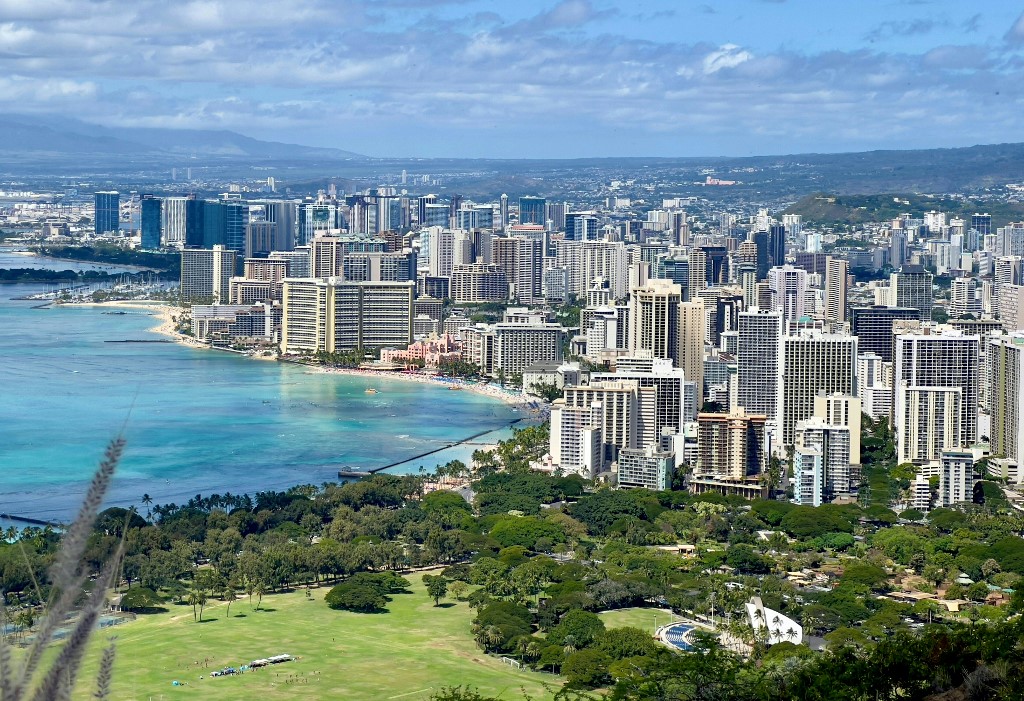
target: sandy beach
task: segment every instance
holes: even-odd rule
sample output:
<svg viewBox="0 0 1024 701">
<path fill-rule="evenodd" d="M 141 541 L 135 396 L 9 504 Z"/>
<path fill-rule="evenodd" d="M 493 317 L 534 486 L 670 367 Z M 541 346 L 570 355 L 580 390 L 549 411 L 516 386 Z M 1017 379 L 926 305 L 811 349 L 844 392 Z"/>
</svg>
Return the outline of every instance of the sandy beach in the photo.
<svg viewBox="0 0 1024 701">
<path fill-rule="evenodd" d="M 463 391 L 469 391 L 502 401 L 524 412 L 524 418 L 547 418 L 548 406 L 541 400 L 514 390 L 504 389 L 494 384 L 470 382 L 460 379 L 437 375 L 420 374 L 396 371 L 383 371 L 348 368 L 334 368 L 310 366 L 309 373 L 339 374 L 362 377 L 378 377 L 386 379 L 445 386 Z"/>
<path fill-rule="evenodd" d="M 169 337 L 182 344 L 197 348 L 207 348 L 208 346 L 176 332 L 175 327 L 174 317 L 182 313 L 181 308 L 150 300 L 118 300 L 114 301 L 94 302 L 79 302 L 65 303 L 77 306 L 84 306 L 126 309 L 150 312 L 158 320 L 157 324 L 147 330 Z"/>
<path fill-rule="evenodd" d="M 541 400 L 515 390 L 505 389 L 493 383 L 474 382 L 438 375 L 421 374 L 398 371 L 384 371 L 347 368 L 334 368 L 308 365 L 308 372 L 319 374 L 340 374 L 361 377 L 378 377 L 390 380 L 417 382 L 423 384 L 441 385 L 463 391 L 468 391 L 502 401 L 522 412 L 523 418 L 546 419 L 549 413 L 549 406 Z M 99 302 L 74 302 L 68 304 L 109 308 L 127 309 L 150 312 L 160 323 L 147 330 L 172 338 L 178 342 L 195 348 L 208 349 L 208 345 L 176 332 L 173 317 L 183 312 L 180 308 L 152 300 L 119 300 Z M 258 356 L 250 356 L 257 359 L 268 359 Z"/>
</svg>

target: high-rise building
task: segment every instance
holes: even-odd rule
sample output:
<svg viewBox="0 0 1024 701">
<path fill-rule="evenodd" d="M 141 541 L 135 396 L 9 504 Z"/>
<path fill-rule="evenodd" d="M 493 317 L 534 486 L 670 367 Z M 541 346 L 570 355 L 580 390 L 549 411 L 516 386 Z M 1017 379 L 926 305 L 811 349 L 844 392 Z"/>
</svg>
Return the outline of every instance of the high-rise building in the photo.
<svg viewBox="0 0 1024 701">
<path fill-rule="evenodd" d="M 779 340 L 784 330 L 781 312 L 753 309 L 739 314 L 738 324 L 737 379 L 739 406 L 754 414 L 764 415 L 770 420 L 775 420 L 777 408 Z"/>
<path fill-rule="evenodd" d="M 454 263 L 455 234 L 451 229 L 433 226 L 421 233 L 421 237 L 425 234 L 428 238 L 426 249 L 427 254 L 429 275 L 436 277 L 450 277 Z"/>
<path fill-rule="evenodd" d="M 205 231 L 205 201 L 198 199 L 191 194 L 185 201 L 185 232 L 184 245 L 188 248 L 202 248 L 207 238 Z"/>
<path fill-rule="evenodd" d="M 274 245 L 277 238 L 277 223 L 265 221 L 251 221 L 246 226 L 244 254 L 246 258 L 266 257 L 274 249 Z"/>
<path fill-rule="evenodd" d="M 927 324 L 916 328 L 897 324 L 894 367 L 894 421 L 897 431 L 897 445 L 900 462 L 925 462 L 939 459 L 940 450 L 967 447 L 978 441 L 978 422 L 980 336 L 962 333 L 951 327 Z"/>
<path fill-rule="evenodd" d="M 765 431 L 766 419 L 764 415 L 747 413 L 740 407 L 729 413 L 700 413 L 697 417 L 697 461 L 689 484 L 692 492 L 719 491 L 743 495 L 749 498 L 764 496 L 765 490 L 760 481 L 760 476 L 767 468 L 770 450 Z"/>
<path fill-rule="evenodd" d="M 997 296 L 1004 285 L 1021 285 L 1024 281 L 1024 260 L 1019 256 L 1002 256 L 994 260 L 993 267 L 993 279 L 994 291 Z"/>
<path fill-rule="evenodd" d="M 830 258 L 827 265 L 826 285 L 825 320 L 836 322 L 845 322 L 847 318 L 847 302 L 849 279 L 849 261 L 837 258 Z"/>
<path fill-rule="evenodd" d="M 590 406 L 567 406 L 564 399 L 559 398 L 552 403 L 550 415 L 549 451 L 553 465 L 558 467 L 566 475 L 576 474 L 586 479 L 593 479 L 602 470 L 603 464 L 602 434 L 603 410 L 600 402 L 595 402 Z"/>
<path fill-rule="evenodd" d="M 971 315 L 977 319 L 981 314 L 981 302 L 978 298 L 976 282 L 974 278 L 967 277 L 954 279 L 951 284 L 949 315 L 954 318 Z"/>
<path fill-rule="evenodd" d="M 644 286 L 633 289 L 630 296 L 630 321 L 629 348 L 632 353 L 645 352 L 651 353 L 655 358 L 667 358 L 678 364 L 679 350 L 678 346 L 680 338 L 679 317 L 681 294 L 679 286 L 666 280 L 652 279 Z"/>
<path fill-rule="evenodd" d="M 782 336 L 779 343 L 778 360 L 779 364 L 776 418 L 780 429 L 782 445 L 794 444 L 796 423 L 810 418 L 814 413 L 816 396 L 823 394 L 855 395 L 856 391 L 857 338 L 851 336 L 823 333 L 814 329 L 801 329 L 797 334 Z"/>
<path fill-rule="evenodd" d="M 956 449 L 964 445 L 961 407 L 965 404 L 960 387 L 910 386 L 904 384 L 897 387 L 894 414 L 894 423 L 897 436 L 897 458 L 900 463 L 924 464 L 938 460 L 942 451 Z"/>
<path fill-rule="evenodd" d="M 188 197 L 168 197 L 163 200 L 161 215 L 162 244 L 167 247 L 182 248 L 186 243 L 186 222 Z"/>
<path fill-rule="evenodd" d="M 230 282 L 235 270 L 236 253 L 218 244 L 211 249 L 184 249 L 181 253 L 180 293 L 183 299 L 194 300 L 213 298 L 215 303 L 227 303 L 229 296 Z"/>
<path fill-rule="evenodd" d="M 919 320 L 920 312 L 917 308 L 877 306 L 867 307 L 850 307 L 851 333 L 858 337 L 859 352 L 877 354 L 885 362 L 892 362 L 893 358 L 894 341 L 893 324 L 897 321 Z"/>
<path fill-rule="evenodd" d="M 275 237 L 272 250 L 277 251 L 292 251 L 296 244 L 298 220 L 298 205 L 295 201 L 281 200 L 271 200 L 264 203 L 264 217 L 266 221 L 276 224 L 275 231 Z"/>
<path fill-rule="evenodd" d="M 337 236 L 322 235 L 312 238 L 309 243 L 310 249 L 310 268 L 309 277 L 321 279 L 325 279 L 343 275 L 343 265 L 345 250 L 344 240 Z"/>
<path fill-rule="evenodd" d="M 974 455 L 971 451 L 959 450 L 944 450 L 940 456 L 938 506 L 947 507 L 955 505 L 973 502 L 975 484 L 980 478 L 976 471 L 976 464 Z"/>
<path fill-rule="evenodd" d="M 643 488 L 659 491 L 663 491 L 671 488 L 672 478 L 674 471 L 674 453 L 670 451 L 660 451 L 652 446 L 640 449 L 623 449 L 618 452 L 616 483 L 621 488 Z"/>
<path fill-rule="evenodd" d="M 629 448 L 639 448 L 642 425 L 640 417 L 642 406 L 653 412 L 657 391 L 654 387 L 641 388 L 637 381 L 629 380 L 591 382 L 587 385 L 566 386 L 563 390 L 563 398 L 566 406 L 588 409 L 598 402 L 602 408 L 603 423 L 600 427 L 602 436 L 603 460 L 607 462 L 616 460 L 619 450 Z"/>
<path fill-rule="evenodd" d="M 95 207 L 94 214 L 94 232 L 98 235 L 112 232 L 117 233 L 120 227 L 120 197 L 118 191 L 101 191 L 95 193 L 94 198 Z"/>
<path fill-rule="evenodd" d="M 519 198 L 519 223 L 523 224 L 527 223 L 534 224 L 545 225 L 546 215 L 546 199 L 540 197 L 524 196 Z"/>
<path fill-rule="evenodd" d="M 450 295 L 455 303 L 465 303 L 498 302 L 507 300 L 509 289 L 505 272 L 499 265 L 479 263 L 481 264 L 457 265 L 453 266 L 451 277 L 451 286 Z"/>
<path fill-rule="evenodd" d="M 996 234 L 996 254 L 1004 256 L 1024 256 L 1024 222 L 1010 223 L 1005 227 L 998 228 Z"/>
<path fill-rule="evenodd" d="M 786 229 L 785 225 L 771 225 L 769 229 L 768 246 L 770 267 L 780 267 L 786 264 Z M 799 228 L 799 223 L 796 227 Z"/>
<path fill-rule="evenodd" d="M 860 443 L 862 419 L 862 403 L 861 398 L 848 395 L 833 394 L 816 396 L 814 400 L 814 416 L 820 418 L 829 426 L 841 426 L 846 428 L 850 433 L 848 455 L 850 463 L 859 466 L 861 456 Z M 863 356 L 859 356 L 857 368 L 861 367 Z"/>
<path fill-rule="evenodd" d="M 509 286 L 509 294 L 523 303 L 531 304 L 540 301 L 543 296 L 542 282 L 543 266 L 543 240 L 515 236 L 508 238 L 495 238 L 491 240 L 494 262 L 504 270 Z"/>
<path fill-rule="evenodd" d="M 343 227 L 343 218 L 338 203 L 323 200 L 315 203 L 307 203 L 299 205 L 298 228 L 298 243 L 304 245 L 308 243 L 317 235 L 327 235 Z"/>
<path fill-rule="evenodd" d="M 683 369 L 687 380 L 695 383 L 696 398 L 695 403 L 699 410 L 704 404 L 704 364 L 706 333 L 706 320 L 705 307 L 702 300 L 697 299 L 693 301 L 684 301 L 679 306 L 679 337 L 677 366 Z"/>
<path fill-rule="evenodd" d="M 983 214 L 976 213 L 971 216 L 971 228 L 978 232 L 982 236 L 988 235 L 992 233 L 992 219 L 991 215 L 987 213 Z"/>
<path fill-rule="evenodd" d="M 1000 290 L 998 300 L 999 319 L 1005 331 L 1010 332 L 1024 329 L 1024 286 L 1018 285 L 1003 285 Z"/>
<path fill-rule="evenodd" d="M 768 273 L 773 299 L 773 309 L 782 313 L 785 323 L 796 321 L 805 316 L 805 304 L 808 286 L 808 276 L 806 271 L 790 265 L 771 268 Z"/>
<path fill-rule="evenodd" d="M 161 243 L 162 223 L 162 202 L 160 198 L 145 193 L 140 200 L 140 224 L 141 234 L 140 245 L 142 249 L 153 250 L 160 248 Z"/>
<path fill-rule="evenodd" d="M 1004 463 L 1016 482 L 1024 481 L 1024 383 L 1024 333 L 1016 332 L 1005 336 L 991 338 L 988 343 L 991 372 L 990 384 L 993 389 L 991 403 L 991 452 Z"/>
<path fill-rule="evenodd" d="M 933 304 L 933 277 L 921 265 L 903 265 L 899 271 L 890 274 L 891 306 L 900 307 L 912 307 L 918 310 L 920 321 L 930 321 Z"/>
<path fill-rule="evenodd" d="M 794 459 L 795 484 L 794 502 L 816 507 L 832 501 L 834 497 L 848 494 L 857 486 L 852 469 L 851 444 L 853 433 L 848 425 L 835 425 L 818 416 L 796 423 L 795 453 L 799 454 L 809 449 L 816 451 L 820 459 L 806 460 Z M 810 502 L 805 499 L 809 487 L 814 497 Z M 813 478 L 813 485 L 807 484 Z M 806 473 L 813 472 L 813 477 Z"/>
<path fill-rule="evenodd" d="M 648 355 L 619 358 L 615 372 L 591 374 L 591 382 L 636 381 L 641 389 L 654 388 L 656 392 L 654 403 L 642 411 L 640 424 L 637 429 L 637 445 L 641 447 L 653 446 L 667 449 L 670 445 L 670 436 L 683 433 L 685 423 L 695 419 L 697 411 L 694 399 L 694 386 L 681 369 L 674 368 L 668 359 L 652 358 Z"/>
<path fill-rule="evenodd" d="M 413 299 L 415 283 L 342 282 L 339 278 L 320 279 L 310 278 L 301 279 L 285 278 L 283 293 L 282 349 L 285 353 L 332 352 L 408 345 L 412 341 Z"/>
<path fill-rule="evenodd" d="M 500 226 L 496 227 L 502 231 L 506 229 L 509 224 L 509 199 L 507 194 L 502 194 L 499 201 Z"/>
</svg>

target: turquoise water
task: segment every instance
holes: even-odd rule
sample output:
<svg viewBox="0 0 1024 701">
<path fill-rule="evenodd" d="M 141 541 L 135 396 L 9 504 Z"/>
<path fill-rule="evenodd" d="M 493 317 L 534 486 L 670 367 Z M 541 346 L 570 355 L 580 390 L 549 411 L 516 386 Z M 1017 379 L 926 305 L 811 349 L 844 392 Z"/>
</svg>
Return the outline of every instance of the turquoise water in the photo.
<svg viewBox="0 0 1024 701">
<path fill-rule="evenodd" d="M 121 266 L 64 260 L 20 253 L 9 247 L 0 247 L 0 268 L 10 268 L 45 269 L 61 271 L 72 270 L 77 272 L 98 270 L 114 274 L 126 272 L 136 272 L 142 268 L 127 266 Z"/>
<path fill-rule="evenodd" d="M 113 316 L 93 307 L 31 308 L 39 303 L 9 299 L 46 289 L 39 285 L 0 285 L 0 512 L 44 518 L 65 518 L 72 512 L 108 441 L 121 431 L 128 446 L 109 501 L 119 505 L 138 504 L 146 492 L 158 503 L 182 502 L 198 493 L 241 493 L 335 480 L 339 467 L 371 468 L 394 463 L 482 431 L 505 427 L 520 416 L 498 401 L 475 394 L 397 380 L 372 380 L 378 394 L 366 394 L 368 379 L 309 373 L 305 368 L 169 343 L 108 343 L 113 340 L 163 338 L 148 331 L 158 321 L 142 311 Z M 400 466 L 395 471 L 410 472 L 455 458 L 466 460 L 474 448 L 462 446 Z M 475 440 L 490 441 L 508 434 L 507 429 Z"/>
</svg>

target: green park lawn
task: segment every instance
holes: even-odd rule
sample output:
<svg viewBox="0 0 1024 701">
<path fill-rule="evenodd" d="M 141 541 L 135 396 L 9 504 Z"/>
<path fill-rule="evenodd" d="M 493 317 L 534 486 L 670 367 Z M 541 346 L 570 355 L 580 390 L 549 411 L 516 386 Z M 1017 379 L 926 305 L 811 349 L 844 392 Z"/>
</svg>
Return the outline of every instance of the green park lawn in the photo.
<svg viewBox="0 0 1024 701">
<path fill-rule="evenodd" d="M 653 635 L 656 621 L 658 628 L 680 618 L 666 609 L 636 608 L 625 608 L 616 610 L 606 611 L 599 614 L 607 629 L 622 627 L 635 627 Z"/>
<path fill-rule="evenodd" d="M 103 630 L 96 635 L 86 661 L 78 699 L 91 696 L 84 682 L 95 679 L 100 650 L 114 634 L 117 650 L 112 698 L 121 700 L 158 701 L 180 698 L 271 701 L 275 699 L 425 699 L 444 686 L 467 686 L 503 699 L 522 699 L 524 690 L 532 699 L 549 699 L 562 681 L 556 676 L 514 669 L 477 649 L 469 627 L 475 612 L 464 602 L 443 601 L 438 609 L 426 595 L 421 572 L 409 575 L 411 593 L 395 595 L 384 614 L 360 614 L 328 609 L 323 599 L 329 588 L 313 589 L 311 601 L 303 590 L 264 597 L 260 611 L 243 598 L 231 604 L 231 619 L 225 618 L 226 604 L 215 599 L 205 609 L 203 623 L 195 623 L 191 606 L 170 605 L 170 612 L 139 616 L 138 620 Z M 228 666 L 238 666 L 260 658 L 287 653 L 300 659 L 229 677 L 210 678 L 209 672 Z M 172 686 L 175 679 L 188 685 Z"/>
</svg>

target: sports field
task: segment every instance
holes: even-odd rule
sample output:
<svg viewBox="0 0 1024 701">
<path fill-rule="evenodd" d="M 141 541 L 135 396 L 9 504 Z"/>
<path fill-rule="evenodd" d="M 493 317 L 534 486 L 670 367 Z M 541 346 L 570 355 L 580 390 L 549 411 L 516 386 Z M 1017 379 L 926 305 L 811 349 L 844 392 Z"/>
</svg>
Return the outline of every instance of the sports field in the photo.
<svg viewBox="0 0 1024 701">
<path fill-rule="evenodd" d="M 557 676 L 516 670 L 481 652 L 473 641 L 469 625 L 474 613 L 464 601 L 436 609 L 424 590 L 421 572 L 406 576 L 412 583 L 410 594 L 395 595 L 385 614 L 360 614 L 330 610 L 322 600 L 328 588 L 314 590 L 309 600 L 304 590 L 264 597 L 260 611 L 255 611 L 244 597 L 231 605 L 231 619 L 225 617 L 226 604 L 216 600 L 204 610 L 204 623 L 193 622 L 192 607 L 170 605 L 170 612 L 139 617 L 136 621 L 99 631 L 86 664 L 84 679 L 94 679 L 99 651 L 111 635 L 116 636 L 117 657 L 112 698 L 121 700 L 156 701 L 184 698 L 217 700 L 317 698 L 419 701 L 444 686 L 472 686 L 485 695 L 508 699 L 522 699 L 524 690 L 532 699 L 550 699 L 562 680 Z M 291 654 L 299 659 L 234 676 L 211 678 L 209 672 L 278 654 Z M 76 697 L 87 698 L 89 689 L 83 685 Z"/>
<path fill-rule="evenodd" d="M 665 625 L 679 618 L 666 609 L 638 608 L 626 608 L 598 613 L 607 628 L 613 628 L 629 626 L 638 628 L 654 635 L 656 622 L 658 627 Z"/>
</svg>

